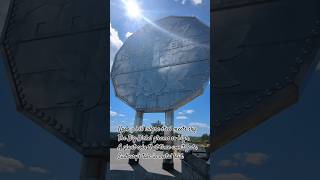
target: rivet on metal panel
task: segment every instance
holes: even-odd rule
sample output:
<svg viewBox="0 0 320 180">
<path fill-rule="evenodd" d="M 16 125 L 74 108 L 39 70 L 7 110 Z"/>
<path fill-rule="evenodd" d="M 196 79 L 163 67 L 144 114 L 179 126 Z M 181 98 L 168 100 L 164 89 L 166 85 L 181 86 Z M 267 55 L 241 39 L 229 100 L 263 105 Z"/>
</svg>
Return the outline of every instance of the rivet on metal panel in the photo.
<svg viewBox="0 0 320 180">
<path fill-rule="evenodd" d="M 262 101 L 262 97 L 257 95 L 255 98 L 256 102 L 261 102 Z"/>
<path fill-rule="evenodd" d="M 312 41 L 312 39 L 310 38 L 306 38 L 305 41 L 307 43 L 311 43 Z"/>
<path fill-rule="evenodd" d="M 46 116 L 48 117 L 43 118 L 43 121 L 47 123 L 51 121 L 51 117 L 50 116 Z"/>
<path fill-rule="evenodd" d="M 33 110 L 33 106 L 34 105 L 31 104 L 27 105 L 26 110 L 30 112 L 31 111 Z"/>
<path fill-rule="evenodd" d="M 84 142 L 80 145 L 85 148 L 89 148 L 89 144 L 86 142 Z"/>
<path fill-rule="evenodd" d="M 297 73 L 298 71 L 299 70 L 295 67 L 292 66 L 289 68 L 292 73 Z"/>
<path fill-rule="evenodd" d="M 275 82 L 275 89 L 277 89 L 278 90 L 282 88 L 282 87 L 281 83 L 277 82 L 276 84 Z"/>
<path fill-rule="evenodd" d="M 11 67 L 12 67 L 16 66 L 16 62 L 14 61 L 9 61 Z"/>
<path fill-rule="evenodd" d="M 232 119 L 233 118 L 229 115 L 226 115 L 224 119 L 226 121 L 228 121 Z"/>
<path fill-rule="evenodd" d="M 26 100 L 22 100 L 21 106 L 22 105 L 24 108 L 27 104 L 27 101 Z"/>
<path fill-rule="evenodd" d="M 265 95 L 270 96 L 272 95 L 273 91 L 271 89 L 267 89 L 264 91 Z"/>
<path fill-rule="evenodd" d="M 9 21 L 9 24 L 14 24 L 15 22 L 13 18 L 12 17 Z"/>
<path fill-rule="evenodd" d="M 34 107 L 33 112 L 34 114 L 38 114 L 40 112 L 39 109 L 35 108 Z"/>
<path fill-rule="evenodd" d="M 99 145 L 95 142 L 94 141 L 91 145 L 92 148 L 97 148 L 98 146 Z"/>
<path fill-rule="evenodd" d="M 4 46 L 6 49 L 7 54 L 10 54 L 11 53 L 9 49 L 10 49 L 11 46 L 9 45 L 11 44 L 5 43 Z"/>
<path fill-rule="evenodd" d="M 24 87 L 21 86 L 17 87 L 17 90 L 18 94 L 22 93 L 23 92 L 23 88 Z"/>
<path fill-rule="evenodd" d="M 313 29 L 312 32 L 313 35 L 318 35 L 319 33 L 319 31 L 315 29 Z"/>
<path fill-rule="evenodd" d="M 222 125 L 220 121 L 216 121 L 214 124 L 215 127 L 220 127 Z"/>
<path fill-rule="evenodd" d="M 17 73 L 17 68 L 15 67 L 17 66 L 11 68 L 11 69 L 13 73 Z"/>
<path fill-rule="evenodd" d="M 247 109 L 251 109 L 253 106 L 249 103 L 247 103 L 243 106 Z"/>
<path fill-rule="evenodd" d="M 14 0 L 14 4 L 13 2 L 14 6 L 13 7 L 13 11 L 16 11 L 18 2 L 17 0 Z"/>
<path fill-rule="evenodd" d="M 83 143 L 81 142 L 83 141 L 79 138 L 76 138 L 76 142 L 79 144 Z"/>
<path fill-rule="evenodd" d="M 58 123 L 55 125 L 55 129 L 58 131 L 62 130 L 62 125 Z"/>
<path fill-rule="evenodd" d="M 62 130 L 60 132 L 65 135 L 66 135 L 70 132 L 69 131 L 67 128 L 63 128 L 62 126 Z"/>
<path fill-rule="evenodd" d="M 5 39 L 3 42 L 5 43 L 3 44 L 9 44 L 10 40 L 9 42 L 9 39 Z"/>
<path fill-rule="evenodd" d="M 288 76 L 285 77 L 286 82 L 291 83 L 293 82 L 293 79 Z"/>
<path fill-rule="evenodd" d="M 8 26 L 6 31 L 7 33 L 11 32 L 14 28 L 12 26 Z M 7 36 L 6 35 L 6 37 L 7 37 Z"/>
<path fill-rule="evenodd" d="M 13 75 L 15 80 L 19 79 L 20 77 L 21 76 L 17 73 L 16 73 L 14 74 Z"/>
<path fill-rule="evenodd" d="M 5 38 L 9 38 L 9 32 L 7 31 L 6 35 L 5 33 Z"/>
<path fill-rule="evenodd" d="M 303 59 L 301 57 L 297 57 L 296 60 L 296 64 L 301 65 L 303 63 Z"/>
<path fill-rule="evenodd" d="M 99 144 L 103 147 L 107 147 L 107 143 L 106 142 L 102 142 Z"/>
<path fill-rule="evenodd" d="M 13 60 L 14 58 L 12 54 L 12 53 L 8 54 L 7 55 L 9 62 L 15 62 Z M 11 64 L 10 63 L 10 65 L 11 65 Z M 15 65 L 15 64 L 14 63 L 14 65 Z"/>
<path fill-rule="evenodd" d="M 310 48 L 306 47 L 303 49 L 303 54 L 309 54 L 310 52 Z"/>
<path fill-rule="evenodd" d="M 75 137 L 73 132 L 71 131 L 68 135 L 68 136 L 70 139 L 74 139 Z"/>
<path fill-rule="evenodd" d="M 40 112 L 36 115 L 40 118 L 43 118 L 45 116 L 44 112 Z"/>
<path fill-rule="evenodd" d="M 47 124 L 50 126 L 55 126 L 57 122 L 55 119 L 53 119 Z"/>
<path fill-rule="evenodd" d="M 234 114 L 237 115 L 241 114 L 241 109 L 239 108 L 234 108 Z"/>
<path fill-rule="evenodd" d="M 22 81 L 20 80 L 16 80 L 18 81 L 15 81 L 16 87 L 17 85 L 19 88 L 22 83 Z"/>
<path fill-rule="evenodd" d="M 24 94 L 20 94 L 20 98 L 21 100 L 25 99 L 26 95 Z"/>
</svg>

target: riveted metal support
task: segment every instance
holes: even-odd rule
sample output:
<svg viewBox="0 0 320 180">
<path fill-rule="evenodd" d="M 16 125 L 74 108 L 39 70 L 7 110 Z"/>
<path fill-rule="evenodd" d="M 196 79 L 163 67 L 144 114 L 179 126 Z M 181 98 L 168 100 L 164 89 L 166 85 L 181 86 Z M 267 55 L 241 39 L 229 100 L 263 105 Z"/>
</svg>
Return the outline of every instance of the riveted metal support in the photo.
<svg viewBox="0 0 320 180">
<path fill-rule="evenodd" d="M 165 112 L 165 126 L 174 128 L 174 111 L 172 110 L 170 110 Z M 173 158 L 171 159 L 164 159 L 163 161 L 162 168 L 165 170 L 169 171 L 174 169 L 174 167 Z M 173 136 L 173 130 L 171 131 L 166 131 L 164 132 L 164 136 Z M 167 141 L 166 144 L 169 145 L 173 145 L 173 141 Z M 164 151 L 164 154 L 168 153 L 171 154 L 172 152 L 172 150 L 168 150 L 170 151 Z"/>
<path fill-rule="evenodd" d="M 80 180 L 105 180 L 106 174 L 106 168 L 107 162 L 105 159 L 97 157 L 83 157 L 81 171 Z"/>
<path fill-rule="evenodd" d="M 143 122 L 143 112 L 141 111 L 136 111 L 135 121 L 134 123 L 134 127 L 138 127 L 142 126 Z M 139 159 L 129 159 L 128 163 L 131 165 L 137 164 L 139 163 Z M 133 154 L 137 155 L 135 154 L 138 154 L 139 151 L 137 150 L 131 150 L 130 152 L 131 156 Z M 135 144 L 139 144 L 141 143 L 137 143 Z"/>
</svg>

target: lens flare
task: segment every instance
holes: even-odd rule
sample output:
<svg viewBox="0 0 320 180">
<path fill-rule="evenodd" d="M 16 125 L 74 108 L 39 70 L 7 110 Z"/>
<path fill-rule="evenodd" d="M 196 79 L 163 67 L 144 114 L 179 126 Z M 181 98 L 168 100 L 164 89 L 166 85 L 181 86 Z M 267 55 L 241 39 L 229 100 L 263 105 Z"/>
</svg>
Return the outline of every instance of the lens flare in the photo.
<svg viewBox="0 0 320 180">
<path fill-rule="evenodd" d="M 132 18 L 139 18 L 141 16 L 141 12 L 140 8 L 137 3 L 136 1 L 132 0 L 128 0 L 126 3 L 126 8 L 128 16 Z"/>
</svg>

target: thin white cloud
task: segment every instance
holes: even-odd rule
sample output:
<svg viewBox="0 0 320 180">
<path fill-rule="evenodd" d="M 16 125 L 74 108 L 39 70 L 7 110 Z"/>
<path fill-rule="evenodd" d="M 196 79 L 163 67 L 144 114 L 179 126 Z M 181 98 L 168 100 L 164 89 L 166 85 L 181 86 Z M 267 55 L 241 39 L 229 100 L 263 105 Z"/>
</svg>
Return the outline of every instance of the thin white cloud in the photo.
<svg viewBox="0 0 320 180">
<path fill-rule="evenodd" d="M 195 111 L 192 109 L 187 109 L 189 110 L 185 110 L 185 113 L 189 114 L 193 114 Z"/>
<path fill-rule="evenodd" d="M 113 29 L 111 22 L 110 25 L 110 71 L 114 60 L 114 58 L 117 52 L 123 44 L 123 43 L 119 37 L 118 31 L 114 28 Z"/>
<path fill-rule="evenodd" d="M 117 112 L 113 111 L 110 110 L 110 116 L 113 117 L 117 116 L 119 114 Z"/>
<path fill-rule="evenodd" d="M 29 166 L 28 169 L 31 173 L 32 172 L 42 174 L 46 174 L 49 172 L 45 169 L 40 167 L 33 166 Z"/>
<path fill-rule="evenodd" d="M 205 123 L 196 122 L 193 122 L 189 123 L 189 126 L 201 128 L 209 128 L 209 126 Z"/>
<path fill-rule="evenodd" d="M 123 114 L 118 114 L 119 117 L 125 117 L 125 115 Z"/>
<path fill-rule="evenodd" d="M 10 157 L 1 156 L 0 154 L 0 173 L 14 173 L 18 171 L 19 170 L 25 169 L 25 164 L 18 160 Z M 39 167 L 34 166 L 30 166 L 26 168 L 29 172 L 45 174 L 49 172 L 46 169 Z"/>
<path fill-rule="evenodd" d="M 180 120 L 184 120 L 189 118 L 186 116 L 180 115 L 182 116 L 177 116 L 176 119 Z"/>
<path fill-rule="evenodd" d="M 218 166 L 225 168 L 229 168 L 238 166 L 238 163 L 232 160 L 222 160 L 218 162 Z"/>
<path fill-rule="evenodd" d="M 196 5 L 202 4 L 203 1 L 201 0 L 192 0 L 192 2 Z"/>
<path fill-rule="evenodd" d="M 132 32 L 127 32 L 125 36 L 127 37 L 125 38 L 127 38 L 133 34 Z"/>
<path fill-rule="evenodd" d="M 178 112 L 179 115 L 192 114 L 195 112 L 193 109 L 188 109 L 186 110 L 185 110 Z"/>
<path fill-rule="evenodd" d="M 213 177 L 213 180 L 250 180 L 250 178 L 242 174 L 238 173 L 232 173 L 228 174 L 220 174 Z"/>
<path fill-rule="evenodd" d="M 190 0 L 191 3 L 195 5 L 199 5 L 203 3 L 203 0 Z M 182 5 L 187 4 L 185 3 L 189 0 L 175 0 L 175 2 L 181 2 L 181 4 L 184 4 Z"/>
<path fill-rule="evenodd" d="M 118 31 L 112 27 L 112 25 L 110 22 L 110 43 L 115 46 L 115 47 L 119 49 L 123 44 L 123 43 L 120 39 L 118 33 Z"/>
<path fill-rule="evenodd" d="M 245 164 L 254 165 L 258 166 L 263 164 L 269 159 L 268 155 L 264 154 L 265 153 L 261 153 L 257 152 L 259 153 L 238 153 L 234 155 L 234 158 L 238 160 L 243 162 Z"/>
<path fill-rule="evenodd" d="M 120 117 L 124 117 L 127 115 L 114 111 L 115 110 L 110 110 L 110 116 L 112 117 L 116 117 L 116 116 Z"/>
<path fill-rule="evenodd" d="M 24 168 L 24 164 L 20 161 L 9 157 L 0 156 L 0 172 L 11 173 L 17 172 L 16 171 Z"/>
</svg>

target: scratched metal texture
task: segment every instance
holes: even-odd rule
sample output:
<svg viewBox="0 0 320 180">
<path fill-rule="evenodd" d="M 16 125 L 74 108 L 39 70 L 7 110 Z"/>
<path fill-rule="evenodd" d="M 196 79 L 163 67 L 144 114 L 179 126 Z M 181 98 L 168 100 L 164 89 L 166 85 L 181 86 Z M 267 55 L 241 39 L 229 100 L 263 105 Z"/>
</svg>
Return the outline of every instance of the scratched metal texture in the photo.
<svg viewBox="0 0 320 180">
<path fill-rule="evenodd" d="M 320 1 L 316 0 L 303 1 L 297 0 L 216 0 L 211 5 L 211 23 L 213 27 L 213 67 L 212 114 L 213 118 L 211 132 L 211 151 L 216 150 L 261 123 L 298 101 L 308 76 L 314 71 L 316 63 L 320 60 Z"/>
<path fill-rule="evenodd" d="M 108 24 L 107 20 L 108 14 L 107 1 L 91 0 L 11 0 L 9 9 L 1 40 L 5 63 L 12 89 L 16 102 L 17 109 L 36 123 L 84 155 L 107 157 L 108 134 L 108 126 L 106 102 L 106 82 L 108 69 L 107 65 L 108 61 L 107 54 Z"/>
<path fill-rule="evenodd" d="M 111 76 L 117 97 L 118 97 L 134 109 L 145 112 L 162 112 L 168 110 L 173 110 L 189 102 L 201 94 L 208 83 L 210 72 L 209 64 L 210 48 L 210 28 L 194 17 L 184 17 L 170 16 L 146 25 L 129 37 L 121 48 L 117 53 L 111 71 Z"/>
</svg>

